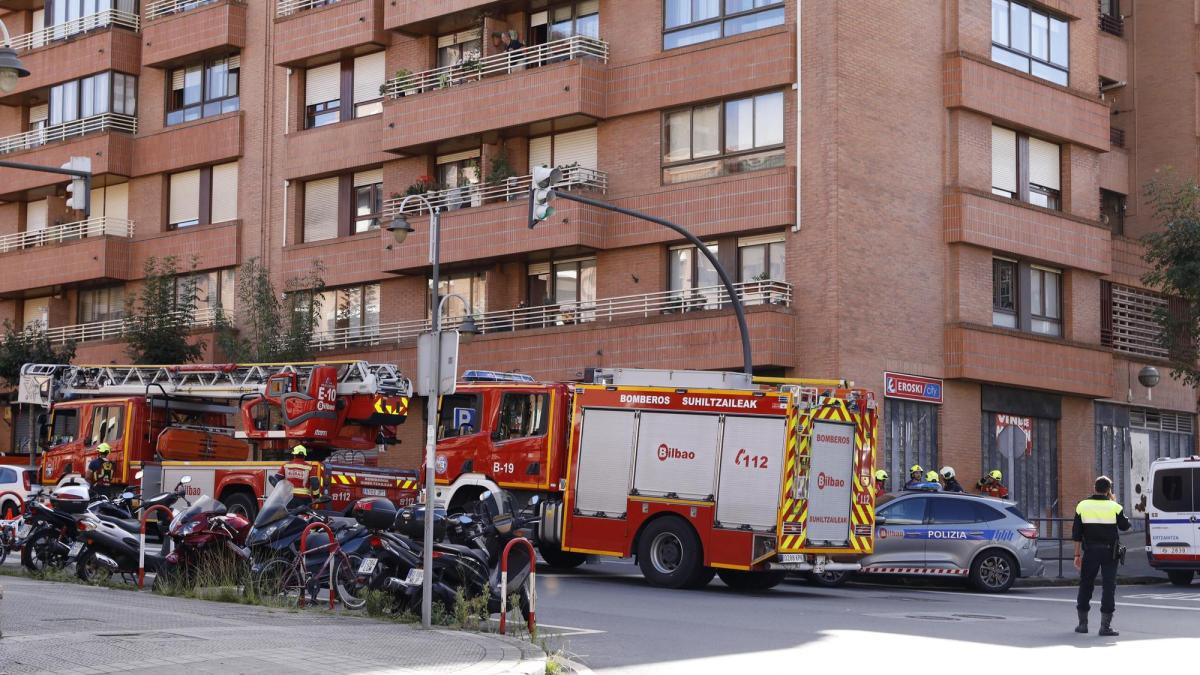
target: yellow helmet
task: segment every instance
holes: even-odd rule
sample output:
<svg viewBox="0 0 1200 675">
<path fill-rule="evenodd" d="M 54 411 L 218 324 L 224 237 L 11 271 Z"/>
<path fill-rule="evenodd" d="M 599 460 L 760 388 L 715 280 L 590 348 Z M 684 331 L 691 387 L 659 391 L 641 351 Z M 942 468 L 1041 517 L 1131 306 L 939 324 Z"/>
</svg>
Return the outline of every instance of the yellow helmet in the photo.
<svg viewBox="0 0 1200 675">
<path fill-rule="evenodd" d="M 914 464 L 910 469 L 910 473 L 920 473 L 924 470 L 923 469 L 919 464 Z"/>
<path fill-rule="evenodd" d="M 307 449 L 302 445 L 297 444 L 292 450 L 292 456 L 300 456 L 307 457 Z"/>
<path fill-rule="evenodd" d="M 930 470 L 932 471 L 927 472 L 925 477 L 927 482 L 938 482 L 939 475 L 936 471 Z"/>
<path fill-rule="evenodd" d="M 885 481 L 889 479 L 888 472 L 882 469 L 880 469 L 875 472 L 874 477 L 876 481 Z"/>
<path fill-rule="evenodd" d="M 1002 479 L 1002 475 L 1001 471 L 997 469 L 993 469 L 988 474 L 990 478 L 997 481 Z"/>
<path fill-rule="evenodd" d="M 102 442 L 97 446 L 96 451 L 101 455 L 108 455 L 111 451 L 111 446 L 106 442 Z"/>
</svg>

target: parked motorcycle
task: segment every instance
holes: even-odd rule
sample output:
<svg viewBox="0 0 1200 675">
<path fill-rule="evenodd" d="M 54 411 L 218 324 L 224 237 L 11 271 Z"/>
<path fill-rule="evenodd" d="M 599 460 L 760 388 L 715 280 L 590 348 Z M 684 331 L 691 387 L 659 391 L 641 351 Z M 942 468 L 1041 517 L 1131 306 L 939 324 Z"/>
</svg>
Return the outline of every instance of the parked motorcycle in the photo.
<svg viewBox="0 0 1200 675">
<path fill-rule="evenodd" d="M 86 513 L 91 494 L 85 484 L 74 483 L 59 485 L 50 496 L 48 501 L 36 500 L 30 502 L 23 526 L 30 529 L 21 542 L 21 561 L 23 566 L 34 573 L 54 569 L 61 569 L 74 560 L 80 549 L 74 546 L 77 520 Z"/>
<path fill-rule="evenodd" d="M 229 577 L 233 581 L 240 580 L 249 569 L 249 557 L 244 546 L 252 524 L 240 514 L 230 514 L 224 504 L 207 496 L 202 496 L 194 503 L 176 515 L 169 525 L 168 536 L 171 542 L 170 552 L 157 565 L 153 589 L 158 590 L 177 584 L 193 586 L 201 575 L 207 574 L 217 578 Z"/>
<path fill-rule="evenodd" d="M 76 573 L 79 578 L 88 581 L 94 581 L 114 573 L 133 574 L 137 572 L 139 564 L 141 521 L 137 519 L 127 519 L 87 512 L 77 518 L 76 527 L 78 533 L 69 550 L 77 557 Z M 143 508 L 147 509 L 159 505 L 171 508 L 182 499 L 186 504 L 185 487 L 191 480 L 190 476 L 183 476 L 174 489 L 144 501 Z M 145 558 L 145 569 L 155 572 L 165 556 L 161 549 L 158 553 L 147 551 Z M 165 537 L 162 549 L 166 547 Z"/>
</svg>

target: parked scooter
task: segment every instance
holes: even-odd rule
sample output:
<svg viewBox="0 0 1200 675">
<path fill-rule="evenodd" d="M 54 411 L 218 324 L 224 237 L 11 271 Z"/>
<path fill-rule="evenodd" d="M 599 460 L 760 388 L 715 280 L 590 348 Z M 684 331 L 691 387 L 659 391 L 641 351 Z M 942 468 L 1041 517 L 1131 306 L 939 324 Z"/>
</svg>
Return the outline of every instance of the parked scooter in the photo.
<svg viewBox="0 0 1200 675">
<path fill-rule="evenodd" d="M 138 571 L 141 543 L 140 539 L 141 523 L 136 519 L 124 519 L 87 512 L 78 519 L 76 525 L 78 532 L 75 542 L 70 546 L 72 554 L 77 555 L 76 576 L 86 581 L 93 581 L 114 573 L 133 574 Z M 146 509 L 159 504 L 171 508 L 181 499 L 186 503 L 185 486 L 191 482 L 191 476 L 183 476 L 172 491 L 163 493 L 145 501 L 142 506 Z M 165 556 L 163 552 L 153 553 L 148 551 L 145 557 L 145 567 L 147 571 L 156 571 Z M 165 537 L 162 550 L 166 548 Z"/>
<path fill-rule="evenodd" d="M 171 542 L 170 553 L 158 563 L 153 589 L 162 589 L 178 583 L 187 586 L 195 585 L 198 575 L 206 573 L 240 579 L 249 571 L 249 556 L 244 547 L 252 523 L 239 514 L 229 514 L 224 504 L 207 496 L 203 496 L 175 516 L 167 530 Z"/>
<path fill-rule="evenodd" d="M 37 572 L 62 568 L 72 562 L 80 550 L 72 545 L 75 538 L 77 520 L 85 514 L 90 500 L 90 494 L 86 485 L 77 483 L 65 483 L 55 489 L 48 501 L 34 500 L 28 503 L 28 513 L 22 527 L 29 527 L 28 533 L 21 541 L 21 564 L 30 571 Z"/>
</svg>

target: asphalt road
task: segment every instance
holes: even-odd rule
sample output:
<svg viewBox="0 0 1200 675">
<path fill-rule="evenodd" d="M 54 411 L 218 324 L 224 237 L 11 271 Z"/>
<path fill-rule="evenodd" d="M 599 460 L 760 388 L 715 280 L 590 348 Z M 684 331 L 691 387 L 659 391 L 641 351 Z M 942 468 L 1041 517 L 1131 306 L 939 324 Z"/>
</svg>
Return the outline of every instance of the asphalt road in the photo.
<svg viewBox="0 0 1200 675">
<path fill-rule="evenodd" d="M 874 672 L 965 672 L 996 663 L 988 672 L 1047 666 L 1111 668 L 1161 663 L 1194 668 L 1200 628 L 1200 582 L 1187 589 L 1164 584 L 1119 587 L 1115 626 L 1122 634 L 1117 638 L 1099 638 L 1098 594 L 1093 602 L 1091 634 L 1075 635 L 1074 588 L 1019 588 L 1000 596 L 982 595 L 953 586 L 938 587 L 907 584 L 851 584 L 839 589 L 822 589 L 797 580 L 760 594 L 739 594 L 728 589 L 717 579 L 701 591 L 674 591 L 648 587 L 632 563 L 589 564 L 569 574 L 546 571 L 538 576 L 538 617 L 551 647 L 561 648 L 572 659 L 598 672 L 645 673 L 748 673 L 797 672 L 802 664 L 858 664 Z"/>
</svg>

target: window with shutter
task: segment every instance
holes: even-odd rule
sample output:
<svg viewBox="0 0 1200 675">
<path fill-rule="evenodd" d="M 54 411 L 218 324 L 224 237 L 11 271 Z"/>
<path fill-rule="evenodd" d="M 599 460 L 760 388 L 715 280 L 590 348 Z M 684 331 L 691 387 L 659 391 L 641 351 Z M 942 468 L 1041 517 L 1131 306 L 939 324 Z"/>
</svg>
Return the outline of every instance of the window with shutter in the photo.
<svg viewBox="0 0 1200 675">
<path fill-rule="evenodd" d="M 338 237 L 338 191 L 339 179 L 335 177 L 310 181 L 304 183 L 304 196 L 303 241 L 308 242 L 332 239 Z"/>
<path fill-rule="evenodd" d="M 597 131 L 595 127 L 558 134 L 554 136 L 554 162 L 556 166 L 565 167 L 577 164 L 579 167 L 592 169 L 596 168 L 597 158 Z"/>
<path fill-rule="evenodd" d="M 211 211 L 211 222 L 218 223 L 236 220 L 238 216 L 238 166 L 235 162 L 214 166 L 212 170 Z"/>
<path fill-rule="evenodd" d="M 1060 149 L 1058 145 L 1030 137 L 1029 142 L 1030 170 L 1030 182 L 1037 185 L 1055 190 L 1060 190 Z"/>
<path fill-rule="evenodd" d="M 997 126 L 992 126 L 992 192 L 998 195 L 1027 202 L 1045 208 L 1056 209 L 1060 207 L 1061 176 L 1060 171 L 1060 147 L 1056 144 Z"/>
<path fill-rule="evenodd" d="M 382 96 L 381 89 L 385 81 L 385 53 L 381 51 L 355 58 L 353 68 L 353 101 L 355 108 L 355 118 L 382 113 Z"/>
<path fill-rule="evenodd" d="M 328 65 L 308 69 L 305 73 L 306 128 L 310 128 L 322 126 L 340 121 L 340 99 L 341 63 L 334 63 Z"/>
<path fill-rule="evenodd" d="M 531 170 L 535 167 L 550 166 L 552 161 L 552 137 L 548 136 L 531 138 L 529 142 L 529 166 Z"/>
<path fill-rule="evenodd" d="M 24 300 L 23 316 L 22 318 L 24 327 L 38 326 L 44 329 L 49 327 L 48 322 L 50 296 L 36 298 L 28 298 Z"/>
<path fill-rule="evenodd" d="M 121 183 L 119 184 L 110 185 L 105 188 L 105 208 L 104 215 L 108 218 L 128 220 L 128 203 L 129 183 Z M 93 215 L 95 215 L 95 211 L 93 207 Z"/>
<path fill-rule="evenodd" d="M 353 180 L 353 192 L 351 233 L 357 233 L 365 232 L 379 227 L 382 208 L 382 189 L 383 175 L 382 168 L 354 173 Z"/>
<path fill-rule="evenodd" d="M 48 208 L 47 201 L 43 199 L 38 201 L 26 203 L 26 232 L 32 232 L 45 230 L 47 226 L 47 218 Z"/>
<path fill-rule="evenodd" d="M 200 169 L 170 175 L 169 216 L 169 227 L 174 228 L 180 228 L 199 224 L 200 178 Z"/>
<path fill-rule="evenodd" d="M 1003 196 L 1012 197 L 1017 196 L 1017 137 L 1016 132 L 993 125 L 992 130 L 992 184 L 994 192 Z"/>
</svg>

